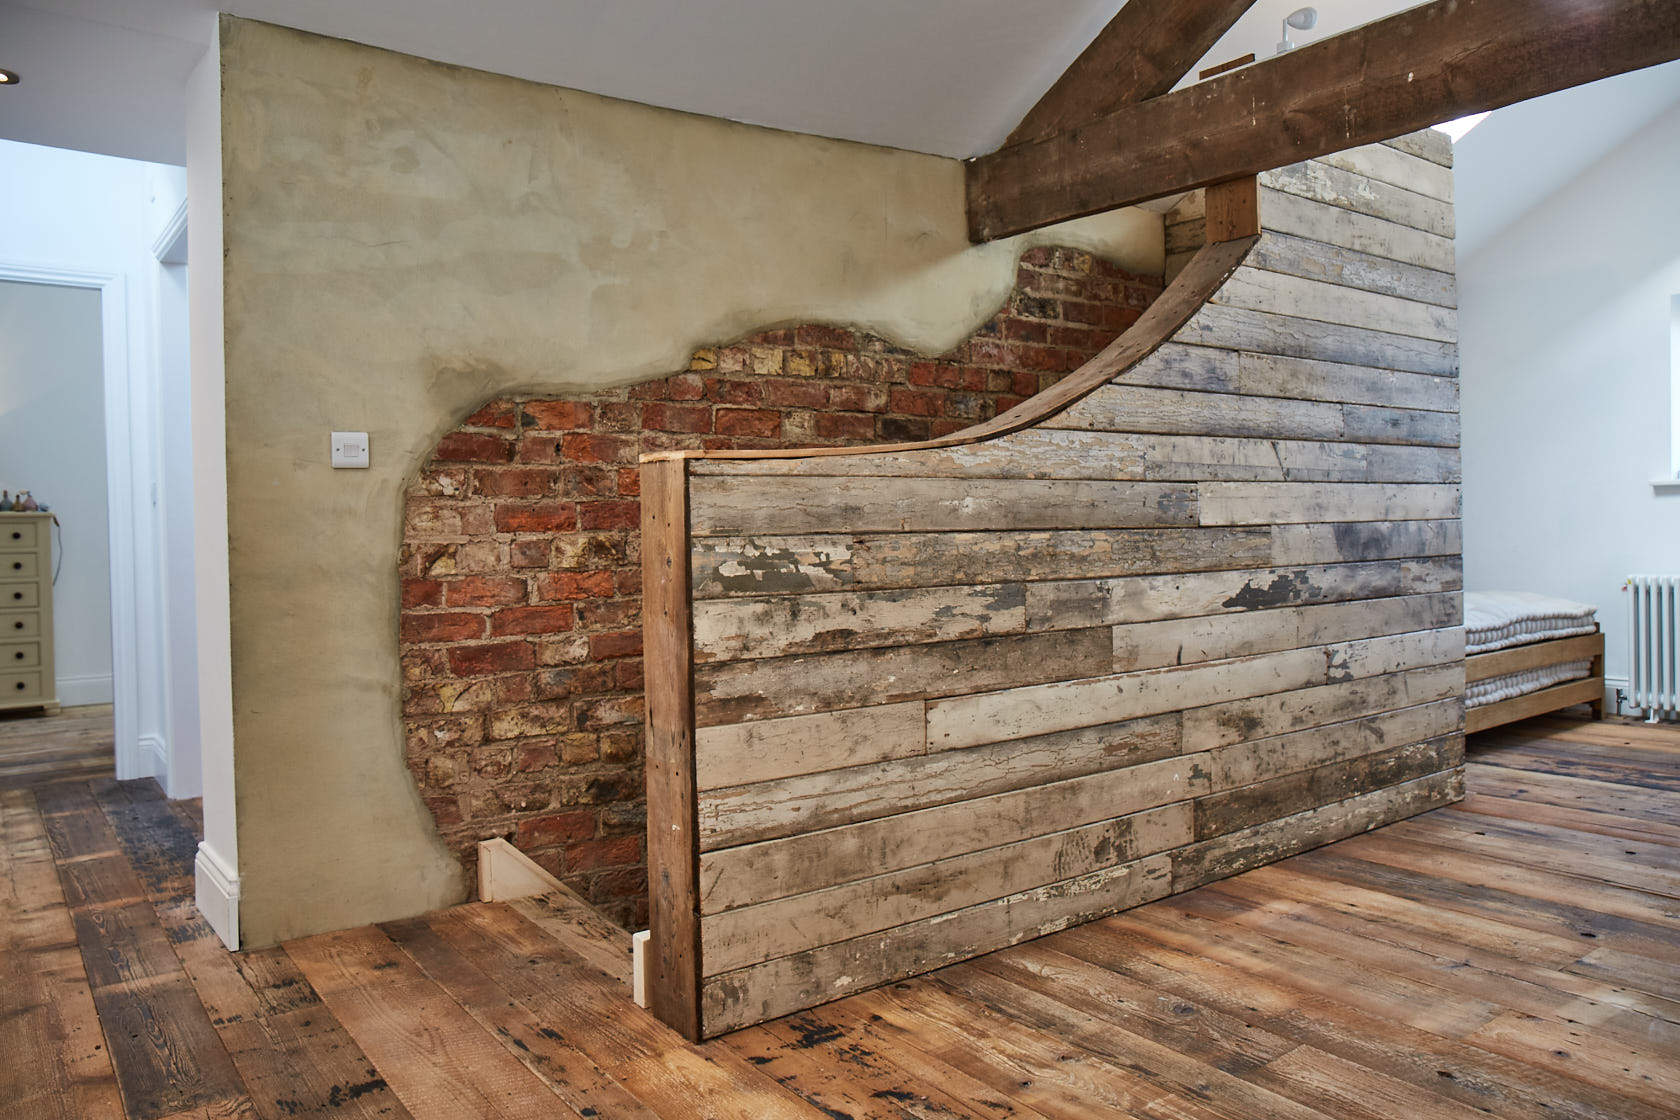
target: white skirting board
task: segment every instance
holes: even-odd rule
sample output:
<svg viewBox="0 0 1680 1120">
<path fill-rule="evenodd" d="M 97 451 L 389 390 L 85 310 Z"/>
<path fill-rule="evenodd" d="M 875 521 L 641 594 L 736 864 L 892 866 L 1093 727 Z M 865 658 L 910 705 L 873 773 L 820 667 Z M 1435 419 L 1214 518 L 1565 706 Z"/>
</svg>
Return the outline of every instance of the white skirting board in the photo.
<svg viewBox="0 0 1680 1120">
<path fill-rule="evenodd" d="M 491 902 L 507 901 L 546 893 L 564 887 L 556 878 L 504 839 L 497 838 L 478 842 L 478 894 L 480 901 Z"/>
<path fill-rule="evenodd" d="M 85 676 L 59 676 L 56 680 L 57 699 L 62 707 L 75 707 L 113 703 L 114 685 L 112 675 L 89 675 Z"/>
<path fill-rule="evenodd" d="M 240 891 L 238 874 L 206 843 L 200 842 L 195 863 L 195 904 L 200 913 L 229 949 L 236 952 L 239 948 L 238 908 Z"/>
</svg>

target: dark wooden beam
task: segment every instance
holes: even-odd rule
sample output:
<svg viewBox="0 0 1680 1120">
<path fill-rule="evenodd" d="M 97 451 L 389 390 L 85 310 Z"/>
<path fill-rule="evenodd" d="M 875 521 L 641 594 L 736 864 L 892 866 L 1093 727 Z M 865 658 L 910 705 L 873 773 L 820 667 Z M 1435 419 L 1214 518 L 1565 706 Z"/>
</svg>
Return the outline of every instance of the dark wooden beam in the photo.
<svg viewBox="0 0 1680 1120">
<path fill-rule="evenodd" d="M 1406 133 L 1454 118 L 1680 58 L 1680 0 L 1438 0 L 1178 92 L 1119 108 L 1101 120 L 969 161 L 967 173 L 970 234 L 976 243 L 1230 179 Z"/>
<path fill-rule="evenodd" d="M 1255 0 L 1130 0 L 1010 134 L 1004 147 L 1041 139 L 1093 121 L 1129 103 L 1150 99 L 1168 92 L 1252 4 Z"/>
</svg>

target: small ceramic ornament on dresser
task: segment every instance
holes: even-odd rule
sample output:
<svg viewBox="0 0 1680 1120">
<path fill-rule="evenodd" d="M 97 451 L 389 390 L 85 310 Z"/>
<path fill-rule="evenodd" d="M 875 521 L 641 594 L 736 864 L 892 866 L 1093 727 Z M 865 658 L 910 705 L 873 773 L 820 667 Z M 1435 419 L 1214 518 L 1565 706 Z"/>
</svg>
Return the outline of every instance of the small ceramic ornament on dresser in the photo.
<svg viewBox="0 0 1680 1120">
<path fill-rule="evenodd" d="M 14 505 L 9 493 L 9 491 L 0 490 L 0 512 L 8 512 L 14 510 Z"/>
<path fill-rule="evenodd" d="M 34 512 L 39 510 L 39 505 L 28 490 L 20 492 L 19 498 L 15 505 L 15 509 L 27 512 Z"/>
</svg>

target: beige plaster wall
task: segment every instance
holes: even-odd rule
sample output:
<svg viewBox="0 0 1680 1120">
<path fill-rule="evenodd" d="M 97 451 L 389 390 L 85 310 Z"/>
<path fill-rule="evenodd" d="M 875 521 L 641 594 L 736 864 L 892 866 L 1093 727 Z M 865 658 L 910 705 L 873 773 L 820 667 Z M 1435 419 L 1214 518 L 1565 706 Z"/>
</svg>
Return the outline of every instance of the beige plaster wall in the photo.
<svg viewBox="0 0 1680 1120">
<path fill-rule="evenodd" d="M 1030 243 L 1084 246 L 1139 272 L 1162 269 L 1160 218 L 1127 210 L 975 249 L 965 239 L 961 170 L 953 161 L 736 125 L 496 76 L 226 17 L 222 28 L 227 451 L 235 770 L 243 941 L 248 947 L 335 927 L 400 917 L 459 900 L 467 890 L 404 769 L 400 736 L 396 566 L 404 488 L 441 436 L 488 397 L 518 390 L 580 390 L 635 381 L 679 369 L 695 346 L 794 320 L 856 324 L 926 352 L 951 347 L 991 314 L 1010 288 L 1015 256 Z M 370 431 L 372 470 L 330 470 L 329 430 Z"/>
</svg>

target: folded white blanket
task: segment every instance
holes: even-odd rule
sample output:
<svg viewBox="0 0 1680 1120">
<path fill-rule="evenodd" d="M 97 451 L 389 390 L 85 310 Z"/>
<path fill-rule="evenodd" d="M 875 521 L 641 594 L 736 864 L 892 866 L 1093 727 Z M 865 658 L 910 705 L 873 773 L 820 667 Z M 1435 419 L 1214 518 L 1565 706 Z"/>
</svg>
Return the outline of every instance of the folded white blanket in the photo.
<svg viewBox="0 0 1680 1120">
<path fill-rule="evenodd" d="M 1470 683 L 1466 689 L 1465 704 L 1468 709 L 1537 691 L 1556 684 L 1589 676 L 1591 661 L 1583 660 L 1525 670 Z"/>
<path fill-rule="evenodd" d="M 1596 606 L 1527 592 L 1483 591 L 1464 593 L 1464 608 L 1467 654 L 1479 653 L 1531 642 L 1594 633 Z"/>
</svg>

